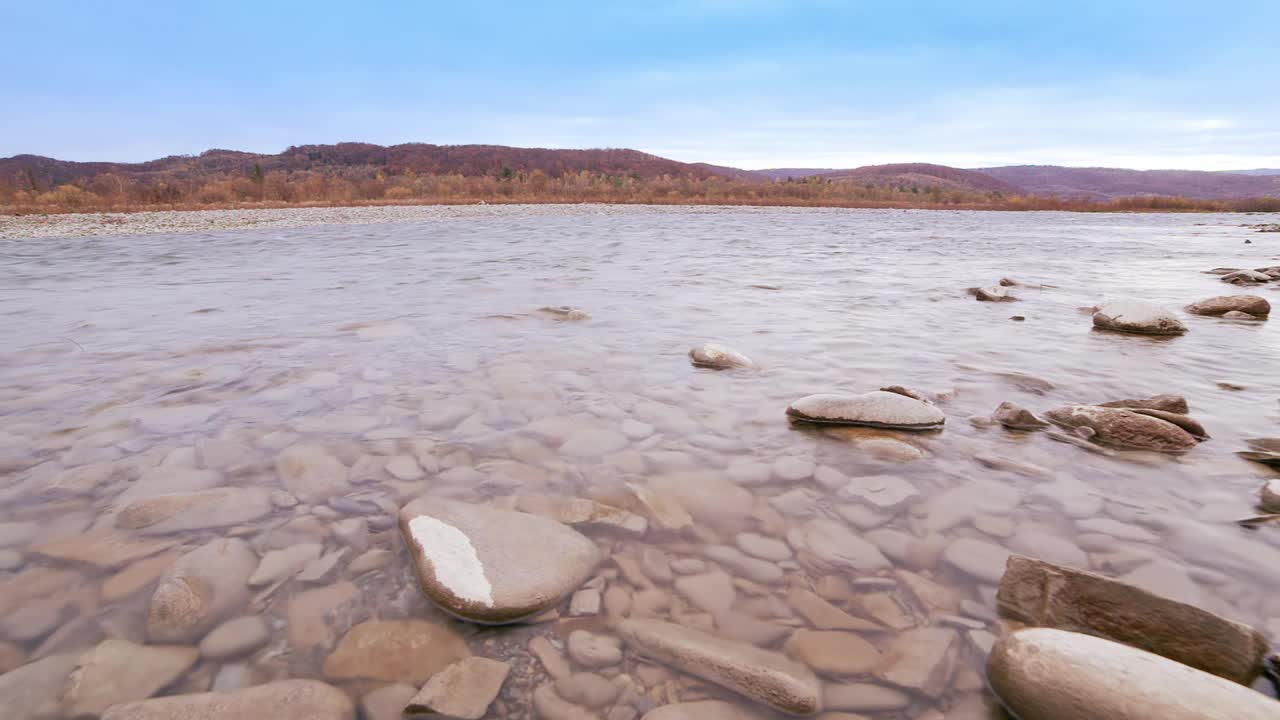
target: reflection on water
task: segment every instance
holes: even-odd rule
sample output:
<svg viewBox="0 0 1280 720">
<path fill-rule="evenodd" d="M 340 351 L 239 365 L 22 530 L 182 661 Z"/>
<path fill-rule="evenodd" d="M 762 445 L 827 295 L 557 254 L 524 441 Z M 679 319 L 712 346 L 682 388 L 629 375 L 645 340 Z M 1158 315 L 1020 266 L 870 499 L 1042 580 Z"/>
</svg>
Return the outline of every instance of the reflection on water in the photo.
<svg viewBox="0 0 1280 720">
<path fill-rule="evenodd" d="M 179 556 L 218 537 L 241 538 L 252 551 L 222 618 L 254 617 L 218 637 L 233 645 L 181 663 L 157 695 L 225 689 L 290 677 L 324 677 L 323 661 L 350 626 L 371 619 L 420 618 L 449 626 L 477 654 L 514 663 L 492 717 L 532 717 L 532 694 L 549 672 L 529 648 L 558 649 L 577 628 L 606 634 L 619 615 L 645 613 L 782 648 L 791 629 L 813 627 L 817 595 L 862 623 L 857 633 L 880 653 L 914 627 L 953 628 L 959 662 L 943 687 L 893 689 L 862 668 L 822 667 L 830 706 L 874 717 L 994 717 L 980 671 L 996 624 L 993 581 L 980 557 L 960 568 L 945 558 L 949 546 L 971 540 L 1107 573 L 1274 633 L 1280 623 L 1280 531 L 1238 529 L 1269 469 L 1235 458 L 1247 437 L 1279 435 L 1280 345 L 1269 325 L 1187 316 L 1187 336 L 1159 340 L 1094 332 L 1083 308 L 1108 295 L 1134 295 L 1172 307 L 1235 290 L 1201 269 L 1275 265 L 1273 245 L 1239 227 L 1240 216 L 605 208 L 559 217 L 509 214 L 422 224 L 26 242 L 40 257 L 4 265 L 0 292 L 0 617 L 0 670 L 88 649 L 110 636 L 146 642 L 154 582 Z M 595 499 L 647 514 L 629 485 L 676 495 L 695 520 L 692 530 L 631 534 L 597 526 L 584 531 L 615 559 L 601 567 L 604 607 L 596 614 L 507 629 L 477 628 L 447 619 L 424 601 L 394 522 L 400 504 L 423 493 L 513 506 L 514 495 L 553 494 Z M 1161 393 L 1182 393 L 1213 438 L 1184 455 L 1098 454 L 1036 434 L 970 424 L 1009 399 L 1034 410 Z M 923 391 L 949 416 L 941 433 L 791 428 L 782 414 L 788 403 L 811 392 L 861 392 L 896 383 Z M 624 690 L 594 713 L 621 720 L 678 699 L 734 699 L 712 685 L 627 657 L 596 671 Z M 816 518 L 873 542 L 895 567 L 861 573 L 804 548 Z M 718 567 L 729 573 L 732 617 L 705 612 L 706 598 L 670 589 L 671 577 Z M 709 340 L 748 354 L 761 368 L 720 373 L 690 367 L 687 350 Z M 1019 303 L 977 303 L 964 290 L 1005 276 L 1055 288 L 1013 288 Z M 894 475 L 891 502 L 859 496 L 850 479 Z M 339 480 L 281 459 L 290 447 L 308 463 L 341 462 Z M 357 698 L 389 681 L 329 679 Z M 294 553 L 284 569 L 257 566 L 274 549 Z M 581 321 L 537 309 L 564 305 L 590 313 Z"/>
</svg>

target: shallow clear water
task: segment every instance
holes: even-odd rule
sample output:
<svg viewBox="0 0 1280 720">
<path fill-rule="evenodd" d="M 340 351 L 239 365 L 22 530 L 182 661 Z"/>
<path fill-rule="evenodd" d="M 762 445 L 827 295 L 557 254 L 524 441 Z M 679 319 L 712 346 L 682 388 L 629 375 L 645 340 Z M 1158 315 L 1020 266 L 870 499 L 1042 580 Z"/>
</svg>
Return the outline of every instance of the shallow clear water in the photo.
<svg viewBox="0 0 1280 720">
<path fill-rule="evenodd" d="M 1280 529 L 1238 529 L 1269 470 L 1234 457 L 1246 438 L 1280 435 L 1280 341 L 1271 325 L 1188 316 L 1186 336 L 1158 339 L 1095 332 L 1082 308 L 1108 296 L 1131 295 L 1176 308 L 1205 297 L 1240 292 L 1203 269 L 1276 265 L 1276 239 L 1241 228 L 1243 216 L 755 209 L 590 208 L 561 217 L 505 215 L 414 224 L 28 241 L 0 270 L 0 540 L 13 559 L 0 576 L 5 614 L 24 621 L 0 625 L 20 660 L 92 646 L 106 634 L 142 641 L 151 589 L 145 584 L 122 598 L 101 588 L 129 562 L 104 569 L 37 550 L 53 540 L 116 524 L 122 493 L 164 468 L 213 467 L 218 485 L 284 490 L 274 462 L 284 446 L 309 441 L 363 473 L 349 495 L 370 503 L 304 503 L 227 527 L 177 532 L 177 552 L 226 534 L 244 538 L 259 552 L 311 539 L 338 550 L 327 524 L 349 516 L 370 518 L 372 545 L 395 553 L 387 565 L 354 576 L 344 563 L 320 584 L 287 581 L 232 614 L 263 614 L 274 632 L 267 646 L 237 660 L 257 682 L 289 676 L 320 677 L 326 645 L 360 619 L 416 617 L 449 624 L 478 653 L 517 663 L 492 716 L 532 717 L 530 694 L 546 675 L 523 648 L 537 634 L 560 639 L 579 626 L 609 633 L 604 615 L 494 631 L 448 621 L 422 599 L 389 509 L 420 493 L 495 502 L 514 494 L 542 493 L 589 497 L 643 512 L 626 483 L 732 481 L 751 494 L 752 511 L 692 508 L 696 530 L 631 538 L 599 529 L 586 530 L 608 553 L 637 557 L 647 544 L 688 559 L 747 530 L 777 537 L 822 516 L 888 544 L 886 529 L 908 533 L 930 548 L 893 563 L 940 583 L 964 609 L 930 608 L 887 571 L 866 574 L 825 569 L 803 557 L 785 562 L 782 583 L 738 589 L 734 609 L 781 625 L 805 627 L 787 601 L 789 589 L 813 587 L 856 616 L 875 615 L 865 595 L 888 593 L 912 626 L 942 624 L 938 617 L 994 610 L 993 585 L 960 572 L 937 555 L 956 538 L 969 537 L 1122 577 L 1268 631 L 1280 630 Z M 1097 454 L 1035 434 L 971 424 L 1008 399 L 1035 410 L 1160 393 L 1182 394 L 1213 438 L 1184 455 Z M 811 431 L 791 427 L 782 414 L 788 403 L 812 392 L 872 390 L 902 384 L 935 396 L 949 419 L 943 432 Z M 963 718 L 994 714 L 981 680 L 982 644 L 960 630 L 958 667 L 939 698 L 908 691 L 906 708 L 862 711 L 868 717 L 918 717 L 935 708 Z M 791 456 L 851 477 L 894 473 L 919 493 L 894 509 L 873 511 L 801 471 L 761 470 Z M 289 599 L 346 579 L 359 588 L 354 608 L 329 618 L 329 636 L 301 642 Z M 635 682 L 625 696 L 639 712 L 674 699 L 732 698 L 713 686 L 677 674 L 648 686 L 630 654 L 617 669 Z M 759 371 L 714 372 L 690 367 L 687 349 L 710 339 L 755 358 Z M 627 419 L 654 429 L 602 454 L 557 452 L 583 429 L 620 430 Z M 159 694 L 206 690 L 225 663 L 204 659 Z M 1022 282 L 1017 303 L 978 303 L 964 291 L 1009 276 Z M 395 479 L 379 463 L 400 454 L 427 468 L 422 479 Z M 714 628 L 715 623 L 673 592 L 673 609 L 659 615 Z M 567 322 L 537 309 L 561 304 L 581 308 L 591 319 Z M 73 483 L 66 470 L 94 463 L 105 470 Z M 73 569 L 41 587 L 31 579 L 51 570 Z M 882 651 L 896 632 L 865 634 Z M 605 562 L 606 582 L 634 588 Z M 357 696 L 379 683 L 337 683 Z M 209 438 L 232 457 L 213 459 Z"/>
</svg>

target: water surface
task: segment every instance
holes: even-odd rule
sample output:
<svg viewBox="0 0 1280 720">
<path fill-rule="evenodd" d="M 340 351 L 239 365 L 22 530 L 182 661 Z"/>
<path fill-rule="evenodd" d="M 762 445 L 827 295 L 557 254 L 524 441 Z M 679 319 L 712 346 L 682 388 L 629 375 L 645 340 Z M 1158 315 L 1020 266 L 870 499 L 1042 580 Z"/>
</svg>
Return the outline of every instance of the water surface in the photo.
<svg viewBox="0 0 1280 720">
<path fill-rule="evenodd" d="M 811 587 L 860 618 L 888 593 L 907 626 L 959 626 L 957 669 L 939 698 L 908 691 L 909 706 L 867 717 L 919 717 L 936 708 L 955 718 L 995 716 L 981 678 L 984 631 L 996 632 L 993 583 L 965 575 L 938 556 L 953 540 L 967 537 L 1114 575 L 1269 631 L 1280 630 L 1280 530 L 1237 528 L 1269 471 L 1236 458 L 1245 438 L 1280 435 L 1280 346 L 1270 325 L 1188 316 L 1185 337 L 1157 339 L 1094 332 L 1084 308 L 1107 296 L 1132 295 L 1173 307 L 1237 290 L 1201 270 L 1277 264 L 1273 237 L 1242 229 L 1243 216 L 758 209 L 586 208 L 561 216 L 507 214 L 412 224 L 23 241 L 0 268 L 0 527 L 9 558 L 0 580 L 10 592 L 41 569 L 72 570 L 33 597 L 15 593 L 6 613 L 50 607 L 38 628 L 0 626 L 27 659 L 95 644 L 105 633 L 141 641 L 151 587 L 104 600 L 102 584 L 121 570 L 50 559 L 33 548 L 113 523 L 124 493 L 155 468 L 214 468 L 220 485 L 284 490 L 274 464 L 284 446 L 313 443 L 362 473 L 346 498 L 277 508 L 251 523 L 176 533 L 177 552 L 226 534 L 243 537 L 260 552 L 309 539 L 339 550 L 326 525 L 348 517 L 368 517 L 372 547 L 393 551 L 391 563 L 355 576 L 345 564 L 318 585 L 287 581 L 236 613 L 266 616 L 275 634 L 268 646 L 236 661 L 253 680 L 320 676 L 326 638 L 299 648 L 288 601 L 309 589 L 351 580 L 360 593 L 345 613 L 330 618 L 332 640 L 361 619 L 415 617 L 450 624 L 480 654 L 512 660 L 517 668 L 491 715 L 531 717 L 531 692 L 546 676 L 524 647 L 537 634 L 561 640 L 572 628 L 609 632 L 604 616 L 502 630 L 478 629 L 447 620 L 422 599 L 389 510 L 420 493 L 502 504 L 515 494 L 541 493 L 593 498 L 644 512 L 626 486 L 674 476 L 685 483 L 731 481 L 753 496 L 751 513 L 694 512 L 695 530 L 631 538 L 599 529 L 586 530 L 608 553 L 638 558 L 648 545 L 688 559 L 748 531 L 782 539 L 815 517 L 832 519 L 884 546 L 904 532 L 920 542 L 894 565 L 946 587 L 952 608 L 929 607 L 894 574 L 832 570 L 803 557 L 781 562 L 786 578 L 773 586 L 739 583 L 734 609 L 789 628 L 808 625 L 787 603 L 790 589 Z M 971 424 L 1008 399 L 1040 412 L 1071 402 L 1098 402 L 1160 393 L 1182 394 L 1213 437 L 1186 455 L 1097 454 L 1035 434 Z M 790 427 L 782 412 L 790 401 L 814 392 L 862 392 L 888 385 L 907 385 L 933 397 L 949 418 L 942 433 L 816 432 Z M 628 703 L 639 712 L 675 699 L 732 698 L 711 685 L 674 674 L 655 680 L 629 657 L 606 675 L 629 675 Z M 874 509 L 840 494 L 831 471 L 850 477 L 893 473 L 919 493 L 894 509 Z M 714 372 L 690 367 L 685 352 L 711 339 L 755 358 L 759 371 Z M 569 455 L 558 448 L 583 430 L 621 431 L 629 419 L 626 447 Z M 1005 277 L 1020 281 L 1017 303 L 977 303 L 963 290 Z M 207 690 L 227 663 L 203 660 L 162 694 Z M 716 622 L 675 593 L 667 618 L 714 629 Z M 411 456 L 425 476 L 404 480 L 380 469 L 393 456 Z M 565 322 L 537 308 L 563 305 L 583 309 L 591 319 Z M 98 482 L 65 483 L 67 469 L 104 466 Z M 606 583 L 639 592 L 606 561 Z M 883 651 L 898 630 L 864 635 Z M 967 617 L 986 629 L 975 635 L 946 615 Z M 377 685 L 344 685 L 356 695 Z"/>
</svg>

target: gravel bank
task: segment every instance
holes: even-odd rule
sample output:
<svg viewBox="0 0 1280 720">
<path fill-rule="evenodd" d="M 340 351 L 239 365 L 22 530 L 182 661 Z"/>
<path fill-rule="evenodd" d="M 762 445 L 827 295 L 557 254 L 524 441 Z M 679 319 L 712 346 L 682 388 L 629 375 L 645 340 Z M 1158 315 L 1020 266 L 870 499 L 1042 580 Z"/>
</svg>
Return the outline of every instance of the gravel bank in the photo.
<svg viewBox="0 0 1280 720">
<path fill-rule="evenodd" d="M 526 204 L 522 205 L 430 205 L 207 210 L 195 211 L 153 211 L 130 213 L 85 213 L 13 216 L 0 216 L 0 239 L 129 235 L 206 232 L 247 229 L 290 228 L 338 224 L 380 224 L 519 215 L 524 216 L 561 216 L 687 212 L 694 213 L 720 212 L 728 208 L 721 206 L 656 206 L 601 204 Z M 739 212 L 753 208 L 736 207 Z"/>
</svg>

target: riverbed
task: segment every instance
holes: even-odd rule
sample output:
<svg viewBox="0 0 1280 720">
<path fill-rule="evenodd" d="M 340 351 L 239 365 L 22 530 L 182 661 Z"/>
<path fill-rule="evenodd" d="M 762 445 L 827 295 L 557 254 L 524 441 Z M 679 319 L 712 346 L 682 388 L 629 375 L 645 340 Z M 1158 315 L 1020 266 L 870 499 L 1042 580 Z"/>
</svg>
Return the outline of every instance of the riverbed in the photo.
<svg viewBox="0 0 1280 720">
<path fill-rule="evenodd" d="M 351 628 L 372 620 L 417 620 L 437 624 L 474 654 L 512 662 L 512 672 L 488 717 L 534 718 L 533 693 L 555 673 L 530 647 L 561 651 L 575 629 L 612 638 L 612 624 L 645 602 L 645 614 L 781 650 L 793 631 L 817 627 L 799 599 L 816 597 L 878 628 L 855 632 L 882 654 L 918 627 L 952 629 L 955 665 L 940 689 L 893 685 L 873 672 L 817 669 L 838 709 L 876 718 L 999 718 L 982 676 L 985 654 L 999 630 L 989 561 L 955 564 L 946 555 L 955 542 L 978 540 L 995 554 L 1017 552 L 1109 575 L 1280 635 L 1280 527 L 1239 528 L 1272 470 L 1236 457 L 1248 438 L 1280 436 L 1280 341 L 1271 323 L 1184 315 L 1185 336 L 1157 338 L 1094 331 L 1088 309 L 1105 297 L 1133 296 L 1174 309 L 1207 297 L 1242 292 L 1203 270 L 1277 265 L 1280 237 L 1242 227 L 1274 216 L 575 206 L 564 208 L 452 208 L 423 217 L 224 230 L 15 239 L 0 247 L 0 512 L 0 671 L 88 649 L 112 636 L 145 646 L 153 587 L 181 555 L 221 537 L 242 538 L 255 555 L 311 544 L 329 565 L 255 586 L 223 618 L 260 617 L 267 636 L 240 654 L 201 653 L 154 695 L 226 690 L 286 678 L 323 678 L 357 700 L 397 679 L 327 675 L 325 662 Z M 580 528 L 607 555 L 596 576 L 607 606 L 571 618 L 567 599 L 556 620 L 497 629 L 450 619 L 423 597 L 394 517 L 397 507 L 422 494 L 511 508 L 524 496 L 585 497 L 647 518 L 644 534 L 603 526 Z M 1187 453 L 1096 452 L 1034 432 L 1012 432 L 983 421 L 1004 400 L 1035 410 L 1166 393 L 1182 395 L 1212 437 Z M 787 404 L 815 392 L 861 393 L 892 385 L 912 387 L 947 415 L 942 431 L 803 428 L 786 420 Z M 621 662 L 588 668 L 623 689 L 596 716 L 627 720 L 663 704 L 708 698 L 744 703 L 719 687 L 625 653 Z M 224 524 L 156 532 L 120 514 L 138 498 L 218 489 L 261 490 Z M 836 524 L 879 548 L 891 566 L 862 572 L 813 558 L 795 540 L 817 521 Z M 313 495 L 281 480 L 280 455 L 300 445 L 342 463 L 349 488 Z M 718 371 L 692 367 L 688 349 L 711 340 L 750 356 L 756 369 Z M 634 488 L 671 493 L 690 514 L 693 527 L 664 530 Z M 872 502 L 846 489 L 852 479 L 890 475 L 902 495 Z M 712 597 L 671 587 L 680 574 L 730 577 Z M 977 302 L 965 289 L 1004 279 L 1017 302 Z M 726 557 L 724 548 L 782 570 L 777 576 Z M 1275 300 L 1277 283 L 1246 290 Z"/>
</svg>

